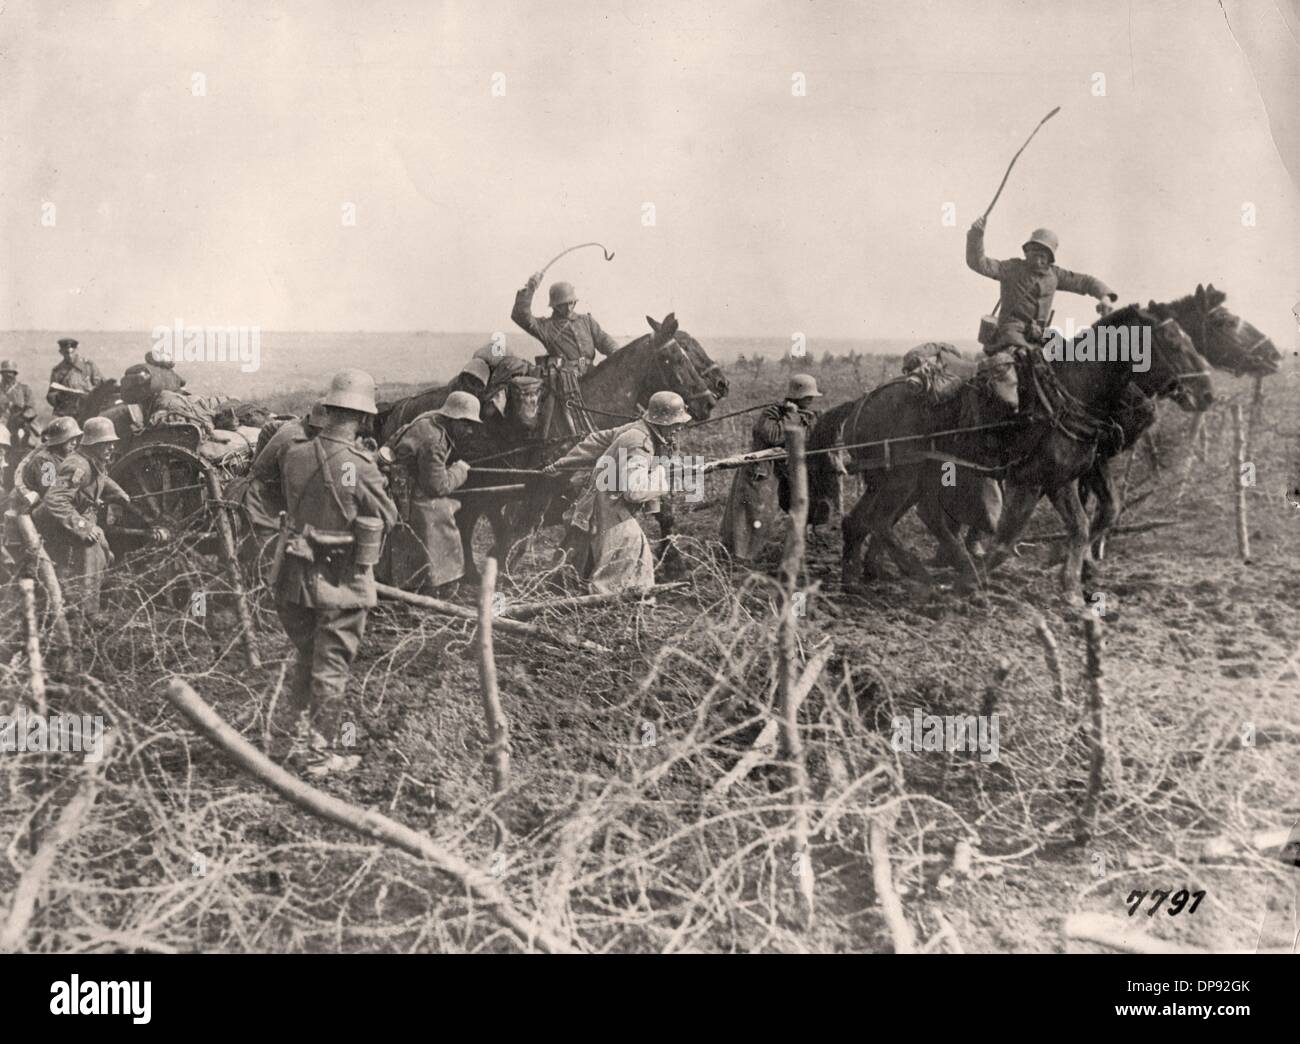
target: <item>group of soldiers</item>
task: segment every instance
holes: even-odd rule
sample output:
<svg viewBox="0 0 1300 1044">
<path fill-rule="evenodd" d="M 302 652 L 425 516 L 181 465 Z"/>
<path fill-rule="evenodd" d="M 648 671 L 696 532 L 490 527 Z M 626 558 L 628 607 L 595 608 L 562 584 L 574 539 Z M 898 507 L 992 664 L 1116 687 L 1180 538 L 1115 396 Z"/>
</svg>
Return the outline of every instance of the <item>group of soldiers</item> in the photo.
<svg viewBox="0 0 1300 1044">
<path fill-rule="evenodd" d="M 476 354 L 457 377 L 442 406 L 414 418 L 392 436 L 381 452 L 367 436 L 377 409 L 374 378 L 355 368 L 336 373 L 326 394 L 304 417 L 266 428 L 237 498 L 250 525 L 246 547 L 273 549 L 270 580 L 280 621 L 296 651 L 290 701 L 295 717 L 289 753 L 315 775 L 349 771 L 360 760 L 340 742 L 339 718 L 344 690 L 377 597 L 375 567 L 403 588 L 443 594 L 463 573 L 455 496 L 472 469 L 457 447 L 488 410 L 504 411 L 508 385 L 536 410 L 544 384 L 552 391 L 541 403 L 546 416 L 579 403 L 577 377 L 618 347 L 590 316 L 576 313 L 576 293 L 568 282 L 550 286 L 551 317 L 533 317 L 530 304 L 542 276 L 538 272 L 519 291 L 511 317 L 545 347 L 544 379 L 533 375 L 527 364 L 490 347 Z M 98 608 L 98 584 L 112 555 L 97 513 L 105 501 L 130 505 L 130 498 L 107 474 L 118 438 L 112 420 L 95 416 L 79 427 L 74 416 L 79 399 L 103 379 L 70 338 L 58 342 L 64 360 L 52 372 L 47 400 L 57 415 L 17 466 L 10 511 L 29 512 L 60 571 L 83 588 L 72 601 L 87 618 Z M 580 566 L 597 593 L 650 588 L 654 583 L 654 559 L 639 518 L 672 491 L 664 463 L 689 415 L 681 396 L 664 390 L 651 397 L 640 419 L 589 435 L 543 471 L 555 476 L 590 468 L 590 479 L 572 511 L 569 544 L 581 554 Z M 1115 295 L 1099 281 L 1055 267 L 1056 236 L 1040 228 L 1024 246 L 1025 260 L 994 261 L 983 256 L 983 220 L 970 229 L 967 257 L 971 268 L 1001 283 L 1001 320 L 985 351 L 996 357 L 1040 342 L 1058 286 L 1113 302 Z M 763 408 L 752 427 L 752 450 L 782 446 L 788 426 L 813 427 L 820 392 L 813 376 L 795 374 L 782 401 Z M 5 360 L 0 363 L 0 400 L 7 411 L 0 435 L 8 443 L 36 435 L 31 391 L 16 381 L 16 366 Z M 184 411 L 183 381 L 165 360 L 150 357 L 123 380 L 147 383 L 155 412 Z M 736 477 L 727 513 L 772 486 L 781 511 L 789 508 L 790 490 L 783 462 L 750 465 Z M 738 559 L 751 557 L 744 541 L 729 546 Z"/>
</svg>

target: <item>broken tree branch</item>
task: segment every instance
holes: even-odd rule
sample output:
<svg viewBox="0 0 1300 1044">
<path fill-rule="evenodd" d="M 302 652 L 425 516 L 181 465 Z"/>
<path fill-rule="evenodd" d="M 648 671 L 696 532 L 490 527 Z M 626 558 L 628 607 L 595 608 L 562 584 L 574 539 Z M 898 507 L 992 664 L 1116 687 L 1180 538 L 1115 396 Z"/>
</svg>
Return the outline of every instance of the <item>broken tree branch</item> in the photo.
<svg viewBox="0 0 1300 1044">
<path fill-rule="evenodd" d="M 545 926 L 536 924 L 515 907 L 491 877 L 426 836 L 373 810 L 360 808 L 324 792 L 295 777 L 268 759 L 229 725 L 183 679 L 173 678 L 166 689 L 166 697 L 203 735 L 248 774 L 301 809 L 354 832 L 388 844 L 426 861 L 439 871 L 454 878 L 473 895 L 528 948 L 534 946 L 546 952 L 577 952 L 571 942 Z"/>
</svg>

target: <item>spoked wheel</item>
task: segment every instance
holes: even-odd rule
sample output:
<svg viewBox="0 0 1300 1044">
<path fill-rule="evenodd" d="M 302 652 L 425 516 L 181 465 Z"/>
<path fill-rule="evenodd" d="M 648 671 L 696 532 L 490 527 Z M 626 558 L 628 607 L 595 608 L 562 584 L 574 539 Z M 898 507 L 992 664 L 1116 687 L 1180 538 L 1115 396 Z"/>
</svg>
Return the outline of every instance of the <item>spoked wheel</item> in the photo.
<svg viewBox="0 0 1300 1044">
<path fill-rule="evenodd" d="M 206 552 L 211 529 L 206 478 L 206 464 L 189 447 L 163 442 L 134 447 L 111 466 L 110 475 L 132 497 L 129 509 L 113 506 L 107 531 L 115 553 L 121 554 L 139 550 L 151 544 L 175 547 L 182 544 L 187 552 Z"/>
</svg>

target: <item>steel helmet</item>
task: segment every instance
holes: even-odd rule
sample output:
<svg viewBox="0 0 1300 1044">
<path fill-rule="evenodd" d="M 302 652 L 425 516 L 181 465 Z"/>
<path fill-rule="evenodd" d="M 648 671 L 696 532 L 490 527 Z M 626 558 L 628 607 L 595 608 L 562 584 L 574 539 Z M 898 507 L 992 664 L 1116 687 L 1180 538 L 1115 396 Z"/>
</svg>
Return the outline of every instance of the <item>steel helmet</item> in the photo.
<svg viewBox="0 0 1300 1044">
<path fill-rule="evenodd" d="M 691 417 L 682 398 L 678 393 L 670 391 L 659 391 L 652 395 L 647 405 L 645 419 L 649 423 L 660 425 L 685 424 L 691 421 Z"/>
<path fill-rule="evenodd" d="M 791 400 L 809 397 L 822 397 L 822 393 L 818 391 L 815 378 L 807 374 L 795 374 L 790 379 L 787 390 L 786 398 Z"/>
<path fill-rule="evenodd" d="M 466 373 L 473 376 L 486 386 L 491 378 L 491 369 L 488 363 L 484 359 L 477 357 L 472 357 L 462 369 L 461 373 Z"/>
<path fill-rule="evenodd" d="M 1046 228 L 1039 228 L 1034 230 L 1030 237 L 1022 246 L 1022 250 L 1026 248 L 1031 244 L 1037 244 L 1047 249 L 1054 263 L 1055 255 L 1059 245 L 1059 240 L 1055 233 Z"/>
<path fill-rule="evenodd" d="M 63 444 L 83 434 L 75 418 L 67 416 L 63 416 L 54 419 L 45 429 L 43 433 L 43 439 L 46 445 L 54 446 Z"/>
<path fill-rule="evenodd" d="M 112 421 L 108 417 L 97 416 L 89 419 L 86 424 L 84 429 L 82 445 L 85 446 L 118 441 L 117 433 Z"/>
<path fill-rule="evenodd" d="M 574 286 L 570 283 L 561 281 L 551 285 L 548 292 L 550 306 L 553 308 L 565 303 L 576 303 L 577 297 Z"/>
<path fill-rule="evenodd" d="M 330 389 L 322 401 L 324 405 L 352 410 L 372 415 L 377 413 L 375 380 L 369 374 L 358 369 L 345 369 L 335 374 L 331 382 Z"/>
<path fill-rule="evenodd" d="M 19 372 L 16 364 L 14 361 L 6 359 L 7 360 L 0 361 L 0 373 L 12 373 L 16 374 Z"/>
<path fill-rule="evenodd" d="M 471 393 L 462 391 L 454 391 L 449 394 L 443 405 L 431 412 L 437 415 L 452 419 L 465 420 L 481 424 L 479 400 Z"/>
</svg>

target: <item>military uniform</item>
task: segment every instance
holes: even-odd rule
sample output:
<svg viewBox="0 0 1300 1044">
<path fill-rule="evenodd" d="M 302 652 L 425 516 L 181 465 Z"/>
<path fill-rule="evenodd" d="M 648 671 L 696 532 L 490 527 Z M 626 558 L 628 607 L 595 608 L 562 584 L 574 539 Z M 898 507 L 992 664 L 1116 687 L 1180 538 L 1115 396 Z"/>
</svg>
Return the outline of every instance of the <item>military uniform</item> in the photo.
<svg viewBox="0 0 1300 1044">
<path fill-rule="evenodd" d="M 722 543 L 735 559 L 745 561 L 751 559 L 763 542 L 778 510 L 788 512 L 790 495 L 788 471 L 785 461 L 768 461 L 747 465 L 737 470 L 722 517 L 720 531 Z M 758 415 L 751 430 L 751 452 L 784 447 L 786 415 L 781 402 L 767 405 Z M 817 418 L 816 411 L 800 409 L 797 414 L 799 423 L 810 432 Z"/>
<path fill-rule="evenodd" d="M 557 469 L 593 462 L 593 506 L 591 522 L 592 589 L 599 594 L 652 586 L 654 582 L 654 561 L 650 543 L 640 523 L 639 515 L 659 511 L 659 498 L 669 492 L 667 475 L 655 459 L 657 452 L 654 432 L 644 419 L 620 427 L 594 433 L 554 464 Z"/>
<path fill-rule="evenodd" d="M 51 370 L 50 384 L 56 383 L 88 393 L 104 380 L 92 361 L 80 357 L 75 364 L 63 360 Z M 52 388 L 47 393 L 46 399 L 53 409 L 55 416 L 77 416 L 81 403 L 85 396 L 58 391 Z"/>
<path fill-rule="evenodd" d="M 36 418 L 36 405 L 34 395 L 30 387 L 26 383 L 16 382 L 8 387 L 0 387 L 0 417 L 8 426 L 11 436 L 11 449 L 19 452 L 15 456 L 20 457 L 25 454 L 30 438 L 30 425 Z"/>
<path fill-rule="evenodd" d="M 585 373 L 594 361 L 596 353 L 608 356 L 618 349 L 618 345 L 599 325 L 590 314 L 576 314 L 565 318 L 532 316 L 531 308 L 536 287 L 530 283 L 518 291 L 511 317 L 515 323 L 543 344 L 549 356 L 562 362 L 566 368 L 576 369 L 579 374 Z"/>
<path fill-rule="evenodd" d="M 333 742 L 339 709 L 351 666 L 363 636 L 368 609 L 377 603 L 372 567 L 356 565 L 352 546 L 315 550 L 313 562 L 285 553 L 275 581 L 276 604 L 280 620 L 297 651 L 290 701 L 295 711 L 307 711 L 314 729 Z M 384 488 L 384 480 L 372 456 L 352 443 L 324 433 L 309 441 L 291 446 L 284 455 L 282 489 L 292 531 L 300 534 L 307 525 L 327 534 L 349 532 L 357 515 L 378 516 L 390 528 L 396 519 L 396 509 Z"/>
<path fill-rule="evenodd" d="M 1053 263 L 1040 273 L 1027 258 L 991 259 L 984 254 L 984 228 L 972 227 L 967 233 L 966 262 L 972 270 L 1000 283 L 997 329 L 992 341 L 983 347 L 988 358 L 980 367 L 989 374 L 991 388 L 996 397 L 1014 409 L 1018 403 L 1018 382 L 1014 361 L 1014 351 L 1039 346 L 1045 337 L 1055 293 L 1058 289 L 1112 300 L 1116 296 L 1099 278 L 1066 270 Z M 1056 236 L 1045 229 L 1039 229 L 1025 246 L 1036 241 L 1054 257 Z"/>
<path fill-rule="evenodd" d="M 455 447 L 437 415 L 430 412 L 418 417 L 396 433 L 391 443 L 395 463 L 390 472 L 393 483 L 393 494 L 403 522 L 391 533 L 389 570 L 394 584 L 407 590 L 431 589 L 460 579 L 464 572 L 463 548 L 454 516 L 460 503 L 449 495 L 464 484 L 470 467 L 462 461 L 448 463 Z"/>
<path fill-rule="evenodd" d="M 67 602 L 89 620 L 98 614 L 103 574 L 113 559 L 106 538 L 99 526 L 99 509 L 106 498 L 126 503 L 130 498 L 92 456 L 74 451 L 58 463 L 53 484 L 32 514 L 46 549 L 65 583 Z"/>
<path fill-rule="evenodd" d="M 1114 297 L 1113 292 L 1101 280 L 1089 275 L 1072 272 L 1053 264 L 1040 275 L 1025 258 L 991 259 L 984 254 L 984 229 L 971 228 L 967 233 L 966 262 L 971 269 L 1000 283 L 998 330 L 995 342 L 984 349 L 990 354 L 1007 348 L 1036 346 L 1042 341 L 1052 309 L 1054 296 L 1057 289 L 1099 298 Z"/>
</svg>

